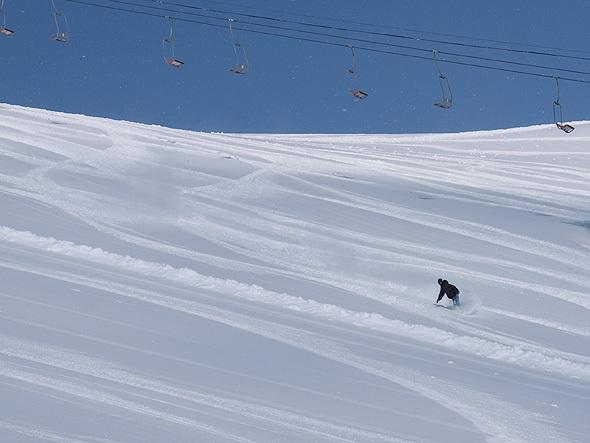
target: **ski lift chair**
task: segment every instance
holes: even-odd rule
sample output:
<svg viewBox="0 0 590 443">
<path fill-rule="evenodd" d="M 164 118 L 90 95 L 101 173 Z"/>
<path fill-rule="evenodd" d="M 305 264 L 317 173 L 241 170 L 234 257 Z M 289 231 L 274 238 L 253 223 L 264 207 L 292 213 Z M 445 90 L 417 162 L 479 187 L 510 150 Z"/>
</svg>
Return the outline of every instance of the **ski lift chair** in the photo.
<svg viewBox="0 0 590 443">
<path fill-rule="evenodd" d="M 56 33 L 52 37 L 53 40 L 60 43 L 65 43 L 69 42 L 70 38 L 69 33 L 69 24 L 66 15 L 59 11 L 56 6 L 54 0 L 52 0 L 53 12 L 53 16 L 56 28 Z"/>
<path fill-rule="evenodd" d="M 56 28 L 56 33 L 52 37 L 53 40 L 60 43 L 67 43 L 69 40 L 69 24 L 67 18 L 63 13 L 58 10 L 54 0 L 51 0 L 51 3 L 53 11 L 53 16 Z"/>
<path fill-rule="evenodd" d="M 353 46 L 347 46 L 351 49 L 352 61 L 352 65 L 347 71 L 351 76 L 351 86 L 349 89 L 349 93 L 358 100 L 364 100 L 369 94 L 357 88 L 356 87 L 356 57 L 355 52 Z"/>
<path fill-rule="evenodd" d="M 563 131 L 568 134 L 574 131 L 575 127 L 569 124 L 563 123 L 563 116 L 562 107 L 560 103 L 560 95 L 559 78 L 555 77 L 557 88 L 557 99 L 553 103 L 553 109 L 554 121 L 558 129 Z"/>
<path fill-rule="evenodd" d="M 235 65 L 228 70 L 231 72 L 238 75 L 243 75 L 247 73 L 248 67 L 248 60 L 246 51 L 244 47 L 235 38 L 235 37 L 232 25 L 234 18 L 228 19 L 230 35 L 233 43 L 233 47 L 235 56 Z"/>
<path fill-rule="evenodd" d="M 443 74 L 441 70 L 437 59 L 437 55 L 438 51 L 434 50 L 433 53 L 433 58 L 438 75 L 442 96 L 441 100 L 437 101 L 433 105 L 442 109 L 450 109 L 453 104 L 453 100 L 451 87 L 448 78 Z"/>
<path fill-rule="evenodd" d="M 5 36 L 11 36 L 16 33 L 15 32 L 15 31 L 6 27 L 5 3 L 5 0 L 0 0 L 0 34 L 4 35 Z"/>
<path fill-rule="evenodd" d="M 162 43 L 163 51 L 163 55 L 165 63 L 175 68 L 179 68 L 183 66 L 184 62 L 179 59 L 175 57 L 175 43 L 173 35 L 173 24 L 172 17 L 168 17 L 169 21 L 169 30 L 168 35 L 164 38 Z"/>
</svg>

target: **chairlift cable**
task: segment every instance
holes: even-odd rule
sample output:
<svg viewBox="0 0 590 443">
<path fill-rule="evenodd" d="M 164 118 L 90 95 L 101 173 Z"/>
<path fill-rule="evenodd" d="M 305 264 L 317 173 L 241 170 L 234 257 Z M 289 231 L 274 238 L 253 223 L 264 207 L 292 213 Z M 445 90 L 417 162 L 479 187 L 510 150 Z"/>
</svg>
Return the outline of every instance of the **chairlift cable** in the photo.
<svg viewBox="0 0 590 443">
<path fill-rule="evenodd" d="M 244 9 L 263 11 L 279 14 L 331 22 L 336 22 L 361 26 L 402 31 L 420 34 L 431 35 L 468 40 L 532 48 L 584 54 L 590 54 L 589 50 L 574 49 L 535 44 L 510 41 L 471 36 L 458 34 L 437 32 L 386 25 L 322 16 L 316 16 L 308 14 L 289 12 L 268 8 L 244 5 L 239 5 L 213 0 L 199 0 L 202 2 L 215 3 L 223 6 L 236 7 Z M 145 2 L 151 0 L 141 0 Z"/>
<path fill-rule="evenodd" d="M 441 59 L 440 62 L 462 66 L 479 68 L 503 72 L 533 76 L 541 78 L 549 78 L 554 79 L 554 75 L 542 73 L 479 64 L 446 59 Z M 286 39 L 337 47 L 347 47 L 347 44 L 326 41 L 304 37 L 251 29 L 234 27 L 233 29 L 256 34 L 282 38 Z M 148 12 L 94 3 L 90 1 L 78 0 L 64 0 L 68 2 L 86 6 L 91 6 L 106 9 L 159 18 L 164 18 L 167 16 Z M 355 45 L 355 49 L 376 53 L 416 59 L 432 61 L 431 57 L 385 50 Z M 216 28 L 225 28 L 224 25 L 218 24 L 180 17 L 174 17 L 175 20 L 189 23 L 193 23 Z M 577 78 L 560 76 L 560 80 L 586 84 L 590 84 L 590 80 L 586 80 Z"/>
<path fill-rule="evenodd" d="M 510 48 L 488 45 L 481 45 L 470 43 L 446 41 L 446 40 L 424 38 L 407 35 L 356 29 L 312 23 L 267 16 L 215 9 L 162 0 L 160 3 L 196 10 L 206 11 L 223 14 L 230 14 L 234 16 L 238 16 L 298 25 L 331 30 L 338 31 L 359 33 L 370 35 L 432 43 L 480 49 L 492 50 L 533 55 L 553 57 L 566 58 L 577 60 L 590 61 L 590 57 L 586 57 L 562 54 L 544 51 Z M 551 50 L 584 53 L 588 54 L 590 51 L 574 50 L 569 50 L 562 48 L 554 48 L 546 47 Z M 408 32 L 427 32 L 415 30 L 406 30 L 403 28 L 392 27 L 392 29 L 397 29 Z M 480 41 L 495 41 L 488 39 L 480 39 Z M 367 23 L 363 23 L 364 26 L 374 26 Z M 511 43 L 498 41 L 503 44 L 511 44 Z M 325 18 L 315 17 L 311 17 L 326 20 Z M 116 0 L 106 0 L 108 1 L 119 2 Z M 452 36 L 452 34 L 441 34 L 444 35 Z M 539 49 L 544 48 L 542 45 Z M 149 6 L 140 5 L 145 7 Z"/>
<path fill-rule="evenodd" d="M 344 40 L 395 48 L 406 49 L 430 54 L 433 50 L 418 47 L 350 37 L 340 35 L 328 34 L 321 32 L 305 30 L 274 25 L 267 25 L 253 22 L 243 21 L 232 19 L 235 23 L 240 23 L 244 25 L 255 26 L 266 28 L 292 32 L 297 32 L 310 35 L 333 38 Z M 439 50 L 438 52 L 443 55 L 466 58 L 470 59 L 532 68 L 549 70 L 553 72 L 557 71 L 583 75 L 590 75 L 590 71 L 585 71 L 538 64 L 521 62 L 459 53 Z M 104 0 L 112 3 L 123 4 L 130 6 L 136 6 L 161 11 L 178 13 L 221 21 L 226 21 L 227 17 L 218 17 L 205 14 L 195 13 L 188 13 L 172 9 L 154 6 L 139 4 L 135 2 L 126 0 Z"/>
</svg>

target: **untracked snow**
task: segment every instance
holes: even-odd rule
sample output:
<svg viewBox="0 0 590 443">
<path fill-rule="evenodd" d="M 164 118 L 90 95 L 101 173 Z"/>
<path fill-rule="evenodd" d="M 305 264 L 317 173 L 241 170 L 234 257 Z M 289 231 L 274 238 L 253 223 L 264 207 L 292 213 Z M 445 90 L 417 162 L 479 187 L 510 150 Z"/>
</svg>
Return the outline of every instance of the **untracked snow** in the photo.
<svg viewBox="0 0 590 443">
<path fill-rule="evenodd" d="M 163 442 L 587 442 L 590 434 L 590 123 L 580 122 L 569 136 L 550 126 L 472 133 L 428 135 L 270 135 L 204 134 L 0 104 L 0 442 L 132 443 Z M 462 305 L 454 310 L 434 306 L 440 276 L 459 286 Z"/>
</svg>

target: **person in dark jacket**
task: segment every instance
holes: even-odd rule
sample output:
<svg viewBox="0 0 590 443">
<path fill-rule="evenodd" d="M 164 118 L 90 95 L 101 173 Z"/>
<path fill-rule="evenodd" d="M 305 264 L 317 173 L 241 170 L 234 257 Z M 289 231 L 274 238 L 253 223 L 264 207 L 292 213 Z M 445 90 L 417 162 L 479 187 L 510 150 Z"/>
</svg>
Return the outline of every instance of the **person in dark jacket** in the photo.
<svg viewBox="0 0 590 443">
<path fill-rule="evenodd" d="M 442 299 L 445 294 L 447 297 L 453 301 L 453 305 L 457 306 L 460 304 L 459 299 L 459 291 L 457 287 L 451 284 L 446 280 L 439 278 L 438 283 L 440 286 L 440 291 L 436 303 L 437 303 Z"/>
</svg>

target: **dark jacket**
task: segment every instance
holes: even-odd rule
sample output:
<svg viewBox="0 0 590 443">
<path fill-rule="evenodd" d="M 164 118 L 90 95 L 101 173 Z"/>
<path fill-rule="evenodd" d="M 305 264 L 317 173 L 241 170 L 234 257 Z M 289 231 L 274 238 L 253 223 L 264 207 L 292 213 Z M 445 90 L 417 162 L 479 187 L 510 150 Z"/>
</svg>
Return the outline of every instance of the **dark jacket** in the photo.
<svg viewBox="0 0 590 443">
<path fill-rule="evenodd" d="M 446 294 L 449 299 L 453 299 L 455 297 L 459 294 L 459 292 L 458 288 L 451 284 L 446 280 L 443 280 L 440 284 L 441 287 L 437 301 L 437 303 L 442 299 L 445 294 Z"/>
</svg>

